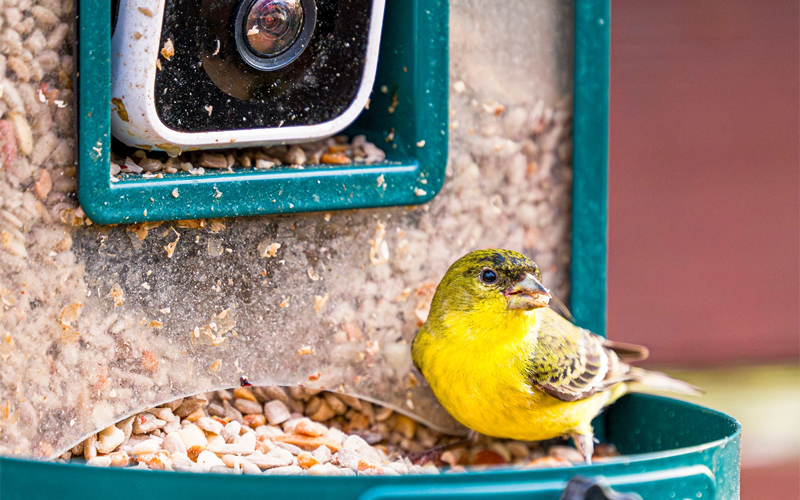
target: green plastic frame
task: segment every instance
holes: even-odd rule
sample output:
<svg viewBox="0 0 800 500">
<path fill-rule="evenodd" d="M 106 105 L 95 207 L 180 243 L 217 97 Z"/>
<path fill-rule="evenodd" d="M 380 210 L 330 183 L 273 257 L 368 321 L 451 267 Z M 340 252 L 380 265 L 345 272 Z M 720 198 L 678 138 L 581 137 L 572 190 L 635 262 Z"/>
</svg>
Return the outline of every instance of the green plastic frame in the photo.
<svg viewBox="0 0 800 500">
<path fill-rule="evenodd" d="M 304 170 L 285 168 L 262 171 L 243 168 L 197 176 L 181 173 L 164 175 L 162 179 L 131 176 L 112 183 L 109 176 L 110 126 L 110 2 L 106 0 L 80 0 L 78 7 L 76 47 L 78 193 L 82 208 L 92 221 L 103 224 L 334 210 L 425 203 L 437 194 L 444 182 L 447 155 L 448 49 L 448 2 L 444 0 L 387 0 L 386 11 L 391 17 L 384 23 L 375 89 L 385 86 L 397 92 L 398 104 L 393 114 L 388 111 L 392 92 L 374 91 L 369 107 L 345 133 L 352 134 L 363 133 L 387 151 L 387 161 L 381 164 L 332 167 L 308 165 Z M 383 141 L 392 128 L 396 139 L 390 143 Z M 384 183 L 379 186 L 376 179 L 384 175 Z M 177 187 L 179 195 L 176 199 L 172 194 Z"/>
<path fill-rule="evenodd" d="M 570 275 L 571 283 L 570 309 L 578 324 L 597 334 L 606 336 L 607 250 L 608 134 L 609 106 L 610 22 L 610 0 L 576 0 L 574 8 L 574 85 L 572 228 Z"/>
</svg>

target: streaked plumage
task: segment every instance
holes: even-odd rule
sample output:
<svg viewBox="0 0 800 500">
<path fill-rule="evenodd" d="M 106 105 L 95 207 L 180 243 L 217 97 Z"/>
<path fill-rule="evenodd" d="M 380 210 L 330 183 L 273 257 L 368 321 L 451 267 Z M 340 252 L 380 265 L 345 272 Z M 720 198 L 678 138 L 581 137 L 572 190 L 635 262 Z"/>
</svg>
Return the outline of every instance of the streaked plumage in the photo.
<svg viewBox="0 0 800 500">
<path fill-rule="evenodd" d="M 669 391 L 696 394 L 698 389 L 659 373 L 632 367 L 627 362 L 647 358 L 647 350 L 640 346 L 612 342 L 574 325 L 547 306 L 551 294 L 542 286 L 539 268 L 524 255 L 506 250 L 481 250 L 466 255 L 451 266 L 436 291 L 428 318 L 415 339 L 412 348 L 413 361 L 425 377 L 439 400 L 452 416 L 467 427 L 485 435 L 522 440 L 542 440 L 569 434 L 589 462 L 593 447 L 591 421 L 603 408 L 628 392 Z"/>
</svg>

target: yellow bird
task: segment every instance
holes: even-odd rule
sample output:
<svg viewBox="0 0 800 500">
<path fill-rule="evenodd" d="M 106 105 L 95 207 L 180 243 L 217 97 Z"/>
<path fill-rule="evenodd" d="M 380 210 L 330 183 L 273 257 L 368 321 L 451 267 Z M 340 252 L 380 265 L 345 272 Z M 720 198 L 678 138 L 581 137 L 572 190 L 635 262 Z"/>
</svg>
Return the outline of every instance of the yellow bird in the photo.
<svg viewBox="0 0 800 500">
<path fill-rule="evenodd" d="M 632 367 L 627 362 L 647 358 L 647 349 L 641 346 L 612 342 L 575 325 L 548 307 L 552 294 L 541 284 L 541 274 L 535 263 L 522 254 L 507 250 L 479 250 L 466 255 L 452 265 L 437 288 L 427 320 L 412 343 L 412 356 L 415 364 L 427 380 L 438 400 L 453 417 L 468 428 L 485 435 L 526 441 L 571 436 L 576 447 L 590 464 L 594 446 L 592 420 L 602 409 L 626 393 L 635 392 L 666 391 L 695 395 L 701 392 L 698 388 L 660 373 Z"/>
</svg>

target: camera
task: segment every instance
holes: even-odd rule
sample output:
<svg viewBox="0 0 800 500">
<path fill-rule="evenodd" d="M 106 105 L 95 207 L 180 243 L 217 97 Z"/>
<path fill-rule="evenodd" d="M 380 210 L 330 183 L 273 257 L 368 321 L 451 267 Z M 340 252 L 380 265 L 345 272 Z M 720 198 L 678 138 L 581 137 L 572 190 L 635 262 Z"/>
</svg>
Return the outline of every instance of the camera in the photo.
<svg viewBox="0 0 800 500">
<path fill-rule="evenodd" d="M 185 150 L 277 144 L 315 140 L 336 134 L 353 122 L 368 103 L 376 72 L 385 0 L 119 0 L 113 19 L 111 45 L 111 129 L 114 136 L 129 146 L 166 151 L 174 156 Z"/>
</svg>

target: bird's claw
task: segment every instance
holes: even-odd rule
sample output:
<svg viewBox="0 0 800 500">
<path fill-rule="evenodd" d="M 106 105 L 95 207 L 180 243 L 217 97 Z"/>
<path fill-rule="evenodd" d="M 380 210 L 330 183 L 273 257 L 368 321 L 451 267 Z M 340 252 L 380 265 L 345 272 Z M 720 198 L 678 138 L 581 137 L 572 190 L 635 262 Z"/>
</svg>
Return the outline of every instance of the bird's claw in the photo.
<svg viewBox="0 0 800 500">
<path fill-rule="evenodd" d="M 425 463 L 432 462 L 438 465 L 442 464 L 441 456 L 443 452 L 469 445 L 476 441 L 478 434 L 471 430 L 469 434 L 465 439 L 451 443 L 435 446 L 427 450 L 420 452 L 409 453 L 407 456 L 409 460 L 416 465 L 424 465 Z"/>
<path fill-rule="evenodd" d="M 593 435 L 579 434 L 572 434 L 571 437 L 576 448 L 583 456 L 587 465 L 591 465 L 594 451 L 594 439 Z"/>
<path fill-rule="evenodd" d="M 405 456 L 415 465 L 424 465 L 430 462 L 436 464 L 440 463 L 443 450 L 441 446 L 438 446 L 419 452 L 410 453 Z"/>
</svg>

